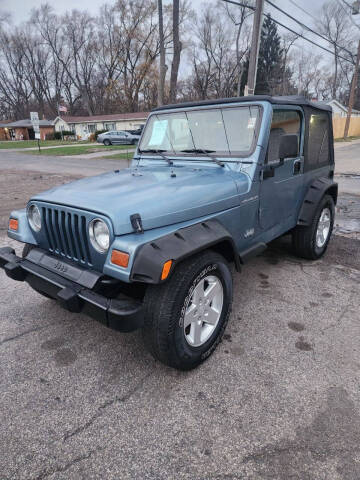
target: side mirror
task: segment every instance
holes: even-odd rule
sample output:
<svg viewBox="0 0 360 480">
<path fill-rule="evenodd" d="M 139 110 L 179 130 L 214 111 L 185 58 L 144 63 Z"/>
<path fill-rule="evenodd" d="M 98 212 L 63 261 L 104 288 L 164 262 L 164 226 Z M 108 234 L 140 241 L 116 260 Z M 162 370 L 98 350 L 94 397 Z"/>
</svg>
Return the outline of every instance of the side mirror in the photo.
<svg viewBox="0 0 360 480">
<path fill-rule="evenodd" d="M 280 137 L 279 154 L 279 159 L 283 161 L 286 158 L 292 158 L 297 157 L 299 153 L 298 142 L 299 142 L 298 135 L 294 134 L 285 134 Z"/>
</svg>

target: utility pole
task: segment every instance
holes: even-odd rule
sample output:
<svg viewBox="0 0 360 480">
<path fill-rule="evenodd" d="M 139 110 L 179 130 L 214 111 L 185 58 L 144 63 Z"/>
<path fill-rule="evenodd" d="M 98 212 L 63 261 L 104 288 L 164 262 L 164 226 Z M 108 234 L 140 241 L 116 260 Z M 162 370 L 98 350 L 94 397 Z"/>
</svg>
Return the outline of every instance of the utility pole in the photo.
<svg viewBox="0 0 360 480">
<path fill-rule="evenodd" d="M 351 116 L 355 98 L 355 94 L 358 81 L 360 61 L 360 40 L 359 40 L 356 60 L 355 64 L 355 68 L 353 76 L 352 81 L 349 99 L 348 110 L 347 115 L 344 132 L 344 138 L 345 140 L 348 136 L 349 131 Z"/>
<path fill-rule="evenodd" d="M 257 71 L 259 50 L 260 46 L 261 32 L 263 16 L 264 4 L 264 0 L 256 0 L 252 32 L 252 38 L 251 49 L 250 53 L 248 75 L 247 84 L 245 87 L 245 96 L 249 95 L 253 95 L 255 91 Z"/>
</svg>

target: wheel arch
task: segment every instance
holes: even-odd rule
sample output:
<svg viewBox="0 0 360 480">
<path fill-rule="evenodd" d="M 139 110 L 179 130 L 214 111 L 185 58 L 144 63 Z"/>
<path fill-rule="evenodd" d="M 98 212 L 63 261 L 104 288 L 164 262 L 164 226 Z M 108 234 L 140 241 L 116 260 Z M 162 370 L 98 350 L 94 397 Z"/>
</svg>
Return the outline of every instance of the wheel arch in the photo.
<svg viewBox="0 0 360 480">
<path fill-rule="evenodd" d="M 224 256 L 227 261 L 234 262 L 237 270 L 240 270 L 240 259 L 233 239 L 231 235 L 223 225 L 217 219 L 211 219 L 175 231 L 169 234 L 142 245 L 135 256 L 130 276 L 131 281 L 138 281 L 153 284 L 164 283 L 161 280 L 161 274 L 164 263 L 169 260 L 174 260 L 169 277 L 178 263 L 204 250 L 210 249 Z"/>
<path fill-rule="evenodd" d="M 297 225 L 302 226 L 309 226 L 315 213 L 317 207 L 322 198 L 327 194 L 331 196 L 334 201 L 335 206 L 337 202 L 338 190 L 338 184 L 331 179 L 324 177 L 315 180 L 311 183 L 307 191 L 303 201 L 297 221 Z"/>
</svg>

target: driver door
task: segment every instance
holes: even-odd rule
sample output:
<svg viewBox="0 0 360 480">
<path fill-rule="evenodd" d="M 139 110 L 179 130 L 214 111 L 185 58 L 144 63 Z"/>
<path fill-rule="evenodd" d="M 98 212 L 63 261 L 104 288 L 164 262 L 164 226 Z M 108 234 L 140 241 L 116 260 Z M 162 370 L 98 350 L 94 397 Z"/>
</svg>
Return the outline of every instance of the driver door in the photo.
<svg viewBox="0 0 360 480">
<path fill-rule="evenodd" d="M 274 234 L 283 232 L 287 225 L 296 217 L 300 203 L 303 186 L 303 171 L 304 159 L 302 153 L 302 134 L 304 118 L 301 109 L 281 107 L 273 110 L 273 114 L 269 137 L 266 159 L 265 161 L 268 171 L 263 170 L 261 179 L 260 192 L 260 226 L 262 230 L 267 230 L 274 229 Z M 297 134 L 299 139 L 298 155 L 294 158 L 285 158 L 282 164 L 280 164 L 279 153 L 279 149 L 281 137 L 286 134 Z"/>
</svg>

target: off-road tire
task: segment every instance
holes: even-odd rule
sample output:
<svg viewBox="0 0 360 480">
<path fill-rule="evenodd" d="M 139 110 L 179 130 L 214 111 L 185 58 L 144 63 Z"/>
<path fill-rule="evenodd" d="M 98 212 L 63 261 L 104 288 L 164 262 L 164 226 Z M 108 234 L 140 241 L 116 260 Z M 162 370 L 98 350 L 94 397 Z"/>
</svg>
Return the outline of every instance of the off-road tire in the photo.
<svg viewBox="0 0 360 480">
<path fill-rule="evenodd" d="M 329 195 L 325 195 L 319 203 L 312 220 L 311 224 L 308 226 L 297 226 L 293 231 L 292 236 L 293 248 L 296 255 L 302 258 L 312 260 L 316 260 L 323 256 L 326 251 L 332 232 L 335 215 L 335 206 L 333 198 Z M 325 208 L 329 209 L 331 216 L 330 230 L 325 243 L 322 247 L 318 247 L 316 243 L 316 233 L 321 214 Z"/>
<path fill-rule="evenodd" d="M 154 358 L 169 366 L 182 370 L 189 370 L 196 367 L 211 355 L 223 336 L 231 311 L 233 286 L 231 272 L 227 261 L 219 254 L 210 250 L 206 250 L 176 265 L 174 271 L 168 281 L 160 285 L 149 285 L 144 298 L 145 318 L 143 329 L 143 338 L 146 346 Z M 200 280 L 208 275 L 217 276 L 223 286 L 223 304 L 220 317 L 216 327 L 210 337 L 203 345 L 196 347 L 190 346 L 185 337 L 184 328 L 182 323 L 186 305 L 190 298 L 192 290 Z"/>
<path fill-rule="evenodd" d="M 103 142 L 104 146 L 110 146 L 111 145 L 111 141 L 107 139 L 106 138 Z"/>
<path fill-rule="evenodd" d="M 35 248 L 35 245 L 29 244 L 25 244 L 23 248 L 22 254 L 22 258 L 25 258 L 32 249 Z M 33 290 L 34 290 L 41 295 L 49 299 L 53 299 L 53 298 L 44 292 L 41 291 L 35 288 L 30 285 Z"/>
</svg>

